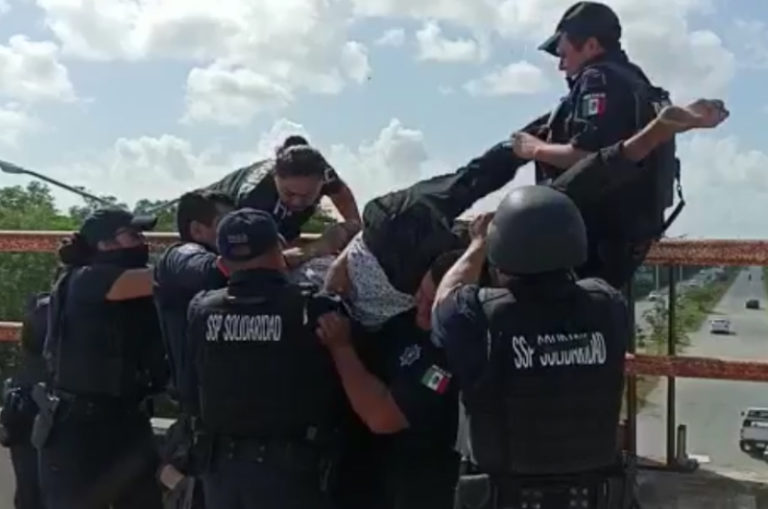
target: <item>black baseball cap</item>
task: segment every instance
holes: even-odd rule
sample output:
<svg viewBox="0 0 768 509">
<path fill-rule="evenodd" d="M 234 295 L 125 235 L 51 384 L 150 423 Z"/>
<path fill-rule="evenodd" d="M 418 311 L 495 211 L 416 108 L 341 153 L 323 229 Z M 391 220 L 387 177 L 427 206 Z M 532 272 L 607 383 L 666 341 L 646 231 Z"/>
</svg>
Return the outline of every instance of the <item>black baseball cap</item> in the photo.
<svg viewBox="0 0 768 509">
<path fill-rule="evenodd" d="M 244 208 L 229 213 L 221 219 L 217 231 L 217 247 L 221 256 L 227 260 L 236 262 L 250 260 L 263 254 L 280 243 L 280 237 L 277 225 L 271 215 L 263 211 L 250 208 Z"/>
<path fill-rule="evenodd" d="M 125 228 L 132 228 L 139 231 L 148 231 L 153 229 L 157 223 L 157 217 L 151 216 L 136 216 L 124 209 L 108 207 L 95 210 L 86 218 L 79 231 L 80 235 L 85 238 L 88 244 L 94 247 L 101 241 L 106 241 L 114 239 L 119 230 Z"/>
<path fill-rule="evenodd" d="M 557 25 L 555 33 L 537 48 L 559 57 L 557 50 L 558 43 L 563 33 L 582 36 L 605 36 L 617 41 L 621 38 L 622 30 L 618 16 L 611 8 L 604 4 L 598 2 L 584 1 L 575 4 L 567 10 Z"/>
</svg>

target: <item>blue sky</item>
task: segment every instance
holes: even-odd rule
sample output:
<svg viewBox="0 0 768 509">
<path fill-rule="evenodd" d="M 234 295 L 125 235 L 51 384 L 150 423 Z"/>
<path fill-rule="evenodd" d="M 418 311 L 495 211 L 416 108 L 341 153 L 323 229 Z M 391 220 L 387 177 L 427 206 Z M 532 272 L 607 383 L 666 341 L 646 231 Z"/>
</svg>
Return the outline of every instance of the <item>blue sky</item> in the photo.
<svg viewBox="0 0 768 509">
<path fill-rule="evenodd" d="M 554 60 L 534 48 L 550 31 L 570 0 L 218 0 L 5 0 L 0 30 L 0 157 L 132 203 L 141 197 L 167 199 L 268 154 L 286 133 L 303 132 L 322 149 L 363 201 L 436 172 L 449 171 L 501 139 L 535 115 L 549 110 L 566 88 Z M 671 233 L 700 237 L 768 237 L 764 210 L 768 188 L 768 150 L 764 126 L 768 118 L 768 4 L 755 0 L 612 0 L 624 24 L 624 42 L 629 54 L 680 103 L 700 96 L 725 98 L 733 116 L 716 131 L 685 134 L 679 141 L 688 206 Z M 0 174 L 0 186 L 26 183 L 23 178 Z M 62 207 L 78 202 L 72 196 L 56 192 Z M 530 182 L 532 169 L 524 169 L 514 185 Z M 492 207 L 493 197 L 480 206 Z"/>
</svg>

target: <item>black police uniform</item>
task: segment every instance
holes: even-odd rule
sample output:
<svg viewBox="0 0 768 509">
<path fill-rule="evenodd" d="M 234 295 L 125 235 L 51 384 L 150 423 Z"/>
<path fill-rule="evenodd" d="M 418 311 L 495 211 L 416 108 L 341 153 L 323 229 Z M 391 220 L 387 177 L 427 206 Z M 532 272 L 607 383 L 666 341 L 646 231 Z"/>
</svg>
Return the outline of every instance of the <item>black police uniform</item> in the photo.
<svg viewBox="0 0 768 509">
<path fill-rule="evenodd" d="M 213 442 L 211 461 L 203 476 L 207 507 L 308 508 L 330 507 L 326 484 L 335 451 L 335 436 L 343 394 L 330 358 L 314 334 L 315 317 L 323 300 L 289 283 L 280 272 L 259 269 L 233 273 L 227 288 L 201 293 L 191 302 L 189 310 L 189 339 L 197 345 L 197 365 L 202 426 Z"/>
<path fill-rule="evenodd" d="M 14 506 L 18 509 L 37 509 L 43 507 L 39 482 L 37 452 L 30 442 L 33 422 L 38 409 L 31 396 L 33 386 L 46 380 L 45 362 L 42 355 L 47 326 L 47 313 L 49 302 L 49 293 L 40 293 L 31 297 L 27 304 L 22 330 L 21 345 L 22 359 L 20 369 L 7 383 L 6 392 L 0 413 L 0 423 L 5 429 L 6 436 L 2 443 L 10 448 L 11 459 L 16 479 L 16 491 L 14 497 Z"/>
<path fill-rule="evenodd" d="M 189 343 L 187 339 L 187 312 L 190 301 L 199 291 L 221 288 L 227 284 L 227 278 L 217 264 L 217 253 L 203 245 L 193 242 L 186 242 L 173 245 L 165 251 L 154 267 L 154 298 L 158 313 L 171 369 L 171 380 L 185 411 L 196 412 L 198 402 L 196 381 L 188 376 L 182 376 L 183 372 L 191 367 L 195 354 L 189 351 Z M 186 386 L 180 385 L 183 379 L 190 382 Z"/>
<path fill-rule="evenodd" d="M 154 270 L 154 290 L 153 295 L 158 314 L 171 371 L 172 393 L 180 401 L 181 413 L 166 435 L 166 441 L 161 454 L 163 461 L 171 464 L 179 471 L 191 476 L 197 475 L 201 469 L 199 454 L 194 436 L 197 431 L 195 418 L 199 413 L 197 390 L 198 382 L 195 375 L 194 365 L 195 353 L 187 337 L 187 311 L 192 298 L 200 291 L 225 287 L 227 279 L 217 263 L 218 255 L 206 246 L 193 242 L 182 242 L 169 247 L 158 260 Z M 201 483 L 194 479 L 194 507 L 201 507 L 205 504 Z"/>
<path fill-rule="evenodd" d="M 628 340 L 629 316 L 625 302 L 616 289 L 599 279 L 573 280 L 566 272 L 512 281 L 507 288 L 491 289 L 470 285 L 461 286 L 436 306 L 433 318 L 433 338 L 445 348 L 448 364 L 457 378 L 469 419 L 473 458 L 480 470 L 488 474 L 498 492 L 497 507 L 538 503 L 540 508 L 569 507 L 570 502 L 595 507 L 597 483 L 585 474 L 591 472 L 617 476 L 619 484 L 623 480 L 617 443 L 617 429 L 622 394 L 624 357 Z M 535 475 L 572 475 L 551 492 L 536 482 Z"/>
<path fill-rule="evenodd" d="M 581 162 L 566 172 L 541 163 L 536 166 L 539 182 L 551 182 L 554 188 L 565 191 L 579 206 L 588 228 L 590 256 L 588 262 L 578 270 L 582 277 L 602 277 L 618 288 L 626 283 L 645 257 L 652 241 L 659 237 L 670 223 L 664 221 L 664 210 L 673 203 L 672 188 L 680 170 L 674 154 L 674 142 L 664 145 L 643 162 L 631 163 L 621 156 L 619 143 L 629 138 L 654 118 L 662 106 L 668 103 L 668 93 L 653 86 L 640 68 L 630 62 L 622 50 L 606 52 L 588 63 L 577 75 L 569 79 L 570 92 L 553 113 L 550 120 L 548 140 L 552 143 L 567 144 L 588 152 L 604 150 L 603 154 Z M 610 167 L 610 173 L 593 168 L 598 157 Z M 588 180 L 591 188 L 574 180 Z"/>
<path fill-rule="evenodd" d="M 165 389 L 168 373 L 157 315 L 151 297 L 111 302 L 105 298 L 111 287 L 126 269 L 140 266 L 134 259 L 114 260 L 111 254 L 96 255 L 91 265 L 68 268 L 56 284 L 52 293 L 49 329 L 45 350 L 52 363 L 52 392 L 57 404 L 52 431 L 40 450 L 41 483 L 47 508 L 99 508 L 111 505 L 116 508 L 161 508 L 160 492 L 154 476 L 157 465 L 157 455 L 149 417 L 142 404 L 146 397 Z"/>
<path fill-rule="evenodd" d="M 275 159 L 267 159 L 237 170 L 231 173 L 218 182 L 208 187 L 208 189 L 224 192 L 234 199 L 238 208 L 248 207 L 264 211 L 270 214 L 278 224 L 281 235 L 289 242 L 296 240 L 300 235 L 302 226 L 312 217 L 322 196 L 337 194 L 343 188 L 343 183 L 334 169 L 328 166 L 325 172 L 322 190 L 316 202 L 303 211 L 297 212 L 289 210 L 280 201 L 274 178 Z"/>
<path fill-rule="evenodd" d="M 453 382 L 451 373 L 446 364 L 443 352 L 430 341 L 430 333 L 418 327 L 415 322 L 415 311 L 409 311 L 390 319 L 375 335 L 372 342 L 378 348 L 381 365 L 380 378 L 388 387 L 395 402 L 408 421 L 410 427 L 396 434 L 375 436 L 381 456 L 384 497 L 380 497 L 386 509 L 444 509 L 451 506 L 458 477 L 460 456 L 455 450 L 458 421 L 458 385 Z"/>
</svg>

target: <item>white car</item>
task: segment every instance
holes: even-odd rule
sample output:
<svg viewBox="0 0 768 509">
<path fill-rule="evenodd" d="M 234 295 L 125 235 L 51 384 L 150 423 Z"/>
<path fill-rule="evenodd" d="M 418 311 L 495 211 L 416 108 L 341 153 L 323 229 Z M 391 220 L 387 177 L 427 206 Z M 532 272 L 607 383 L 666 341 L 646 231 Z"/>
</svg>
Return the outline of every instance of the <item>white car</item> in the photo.
<svg viewBox="0 0 768 509">
<path fill-rule="evenodd" d="M 660 293 L 655 291 L 651 292 L 650 292 L 648 296 L 648 300 L 651 302 L 655 302 L 663 299 Z"/>
<path fill-rule="evenodd" d="M 710 325 L 710 332 L 713 334 L 731 334 L 731 322 L 727 319 L 722 318 L 720 319 L 715 319 L 711 320 Z"/>
<path fill-rule="evenodd" d="M 740 447 L 744 452 L 751 453 L 758 453 L 768 451 L 768 408 L 763 408 L 751 407 L 741 414 L 743 419 L 740 434 Z"/>
</svg>

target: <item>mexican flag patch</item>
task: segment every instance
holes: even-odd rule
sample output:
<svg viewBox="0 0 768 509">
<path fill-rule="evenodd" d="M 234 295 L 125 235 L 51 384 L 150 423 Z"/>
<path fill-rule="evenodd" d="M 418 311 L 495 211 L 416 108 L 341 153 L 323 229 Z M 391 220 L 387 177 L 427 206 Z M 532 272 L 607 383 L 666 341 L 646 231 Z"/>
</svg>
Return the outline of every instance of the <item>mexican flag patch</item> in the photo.
<svg viewBox="0 0 768 509">
<path fill-rule="evenodd" d="M 447 389 L 452 375 L 435 365 L 432 365 L 422 377 L 421 382 L 423 385 L 439 394 L 443 394 Z"/>
<path fill-rule="evenodd" d="M 582 100 L 582 109 L 584 117 L 599 116 L 605 112 L 606 104 L 606 93 L 594 93 L 585 95 Z"/>
</svg>

